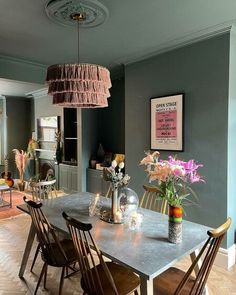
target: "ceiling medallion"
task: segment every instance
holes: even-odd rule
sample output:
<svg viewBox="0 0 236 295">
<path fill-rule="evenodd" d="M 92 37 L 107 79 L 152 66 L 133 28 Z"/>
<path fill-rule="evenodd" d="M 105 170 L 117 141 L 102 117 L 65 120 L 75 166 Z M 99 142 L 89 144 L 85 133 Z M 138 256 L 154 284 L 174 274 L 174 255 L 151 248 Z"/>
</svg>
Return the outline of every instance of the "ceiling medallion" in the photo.
<svg viewBox="0 0 236 295">
<path fill-rule="evenodd" d="M 84 28 L 91 27 L 95 27 L 100 25 L 106 21 L 109 16 L 109 12 L 107 8 L 102 4 L 96 0 L 49 0 L 45 6 L 45 10 L 49 18 L 58 23 L 62 25 L 69 26 L 74 26 L 75 22 L 71 19 L 71 15 L 79 12 L 86 15 L 86 20 L 82 22 L 80 26 Z"/>
</svg>

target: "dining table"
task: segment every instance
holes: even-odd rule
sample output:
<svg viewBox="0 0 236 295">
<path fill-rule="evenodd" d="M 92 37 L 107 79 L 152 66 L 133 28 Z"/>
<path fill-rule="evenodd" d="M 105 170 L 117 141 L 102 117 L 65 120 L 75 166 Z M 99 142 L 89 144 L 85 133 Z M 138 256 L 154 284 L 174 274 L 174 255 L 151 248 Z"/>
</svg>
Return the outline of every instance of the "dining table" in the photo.
<svg viewBox="0 0 236 295">
<path fill-rule="evenodd" d="M 168 241 L 168 216 L 154 211 L 140 208 L 137 209 L 142 215 L 143 220 L 140 228 L 136 229 L 131 228 L 128 222 L 117 224 L 112 224 L 101 219 L 99 215 L 90 216 L 89 211 L 89 206 L 96 196 L 92 193 L 86 192 L 79 192 L 65 196 L 51 199 L 42 200 L 43 205 L 42 209 L 52 226 L 65 234 L 69 233 L 65 222 L 62 216 L 63 211 L 69 215 L 85 223 L 91 223 L 93 227 L 92 232 L 94 238 L 99 248 L 104 256 L 130 269 L 140 277 L 140 291 L 141 295 L 153 295 L 153 279 L 186 256 L 190 255 L 193 259 L 197 250 L 204 244 L 207 239 L 207 233 L 209 227 L 196 223 L 183 220 L 182 227 L 182 242 L 178 244 L 173 244 Z M 31 224 L 19 272 L 19 277 L 23 277 L 35 235 L 35 230 L 32 224 Z M 101 210 L 110 210 L 111 206 L 110 198 L 100 197 Z M 17 205 L 17 208 L 29 214 L 27 204 Z"/>
</svg>

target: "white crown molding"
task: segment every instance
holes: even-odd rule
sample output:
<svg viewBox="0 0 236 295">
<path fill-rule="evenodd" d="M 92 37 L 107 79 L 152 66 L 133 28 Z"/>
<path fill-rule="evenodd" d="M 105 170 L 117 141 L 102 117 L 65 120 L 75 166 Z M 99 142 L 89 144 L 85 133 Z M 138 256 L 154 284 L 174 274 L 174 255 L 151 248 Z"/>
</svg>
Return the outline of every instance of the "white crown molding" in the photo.
<svg viewBox="0 0 236 295">
<path fill-rule="evenodd" d="M 42 88 L 28 93 L 24 94 L 29 97 L 29 96 L 35 98 L 33 99 L 37 99 L 43 97 L 48 96 L 48 88 L 44 87 L 46 88 Z"/>
<path fill-rule="evenodd" d="M 235 19 L 224 23 L 220 24 L 195 32 L 191 32 L 183 37 L 170 40 L 166 42 L 159 45 L 159 46 L 145 54 L 140 54 L 140 52 L 136 53 L 116 61 L 117 64 L 124 64 L 125 66 L 136 62 L 145 60 L 158 55 L 172 50 L 190 45 L 200 41 L 206 40 L 226 33 L 232 32 L 236 33 L 235 25 L 236 21 Z"/>
<path fill-rule="evenodd" d="M 0 60 L 12 62 L 16 63 L 20 63 L 23 64 L 21 63 L 27 64 L 33 66 L 35 66 L 45 69 L 47 68 L 47 65 L 42 64 L 35 62 L 34 62 L 27 60 L 13 57 L 9 56 L 3 55 L 0 54 Z"/>
</svg>

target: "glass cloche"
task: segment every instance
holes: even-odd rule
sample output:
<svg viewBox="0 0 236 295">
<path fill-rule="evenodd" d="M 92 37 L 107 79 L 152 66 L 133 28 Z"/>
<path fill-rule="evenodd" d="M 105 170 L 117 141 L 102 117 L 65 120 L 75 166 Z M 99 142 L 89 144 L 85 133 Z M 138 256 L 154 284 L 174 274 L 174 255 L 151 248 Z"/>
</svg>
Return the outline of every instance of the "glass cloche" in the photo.
<svg viewBox="0 0 236 295">
<path fill-rule="evenodd" d="M 125 187 L 120 189 L 119 190 L 120 209 L 122 211 L 124 216 L 130 216 L 132 213 L 133 212 L 137 211 L 139 204 L 139 199 L 137 193 L 133 190 L 129 188 Z"/>
</svg>

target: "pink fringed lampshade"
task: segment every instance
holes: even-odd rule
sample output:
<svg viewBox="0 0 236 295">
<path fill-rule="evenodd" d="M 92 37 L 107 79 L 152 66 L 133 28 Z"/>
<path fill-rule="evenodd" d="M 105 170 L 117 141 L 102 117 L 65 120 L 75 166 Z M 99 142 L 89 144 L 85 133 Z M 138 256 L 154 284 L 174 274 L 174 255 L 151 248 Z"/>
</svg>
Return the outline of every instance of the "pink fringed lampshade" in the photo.
<svg viewBox="0 0 236 295">
<path fill-rule="evenodd" d="M 110 95 L 109 89 L 111 86 L 110 74 L 108 70 L 104 67 L 98 65 L 88 64 L 59 64 L 57 65 L 53 65 L 48 68 L 46 81 L 48 84 L 48 94 L 53 95 L 53 104 L 58 105 L 65 107 L 93 108 L 104 107 L 108 106 L 107 98 L 111 96 Z"/>
</svg>

